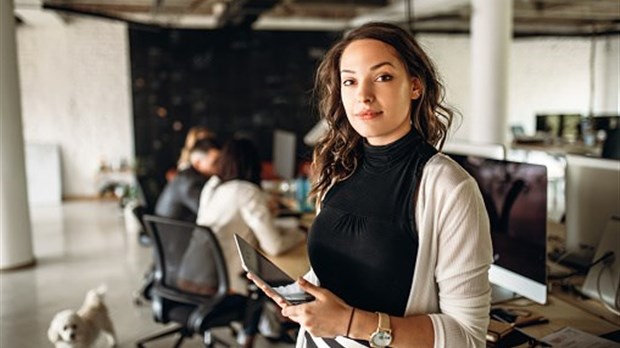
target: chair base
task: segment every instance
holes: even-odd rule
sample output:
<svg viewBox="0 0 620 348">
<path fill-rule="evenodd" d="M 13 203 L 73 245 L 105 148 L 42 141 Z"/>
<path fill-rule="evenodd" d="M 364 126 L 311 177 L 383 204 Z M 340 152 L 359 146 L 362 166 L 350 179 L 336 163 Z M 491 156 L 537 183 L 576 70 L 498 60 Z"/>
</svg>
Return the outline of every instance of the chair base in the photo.
<svg viewBox="0 0 620 348">
<path fill-rule="evenodd" d="M 144 344 L 169 336 L 176 334 L 180 334 L 180 336 L 175 343 L 174 347 L 176 348 L 180 347 L 184 339 L 187 338 L 192 337 L 192 333 L 187 330 L 181 326 L 176 326 L 172 328 L 141 339 L 136 342 L 136 348 L 145 348 Z"/>
<path fill-rule="evenodd" d="M 151 342 L 155 341 L 161 338 L 167 337 L 178 333 L 180 335 L 173 347 L 176 348 L 180 347 L 185 339 L 186 338 L 190 338 L 194 335 L 183 327 L 179 325 L 172 328 L 146 337 L 141 339 L 136 342 L 136 348 L 145 348 L 145 344 Z M 203 336 L 203 340 L 205 348 L 212 348 L 216 347 L 216 344 L 225 347 L 232 347 L 229 343 L 213 335 L 211 331 L 206 331 Z"/>
</svg>

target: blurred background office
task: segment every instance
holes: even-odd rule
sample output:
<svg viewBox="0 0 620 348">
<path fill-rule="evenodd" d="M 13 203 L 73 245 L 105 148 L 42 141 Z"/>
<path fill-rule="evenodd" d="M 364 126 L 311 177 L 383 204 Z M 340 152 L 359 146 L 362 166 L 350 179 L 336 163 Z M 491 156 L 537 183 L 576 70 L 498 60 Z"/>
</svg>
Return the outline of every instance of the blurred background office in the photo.
<svg viewBox="0 0 620 348">
<path fill-rule="evenodd" d="M 98 237 L 111 243 L 111 255 L 123 255 L 121 268 L 131 269 L 123 284 L 110 291 L 114 308 L 119 311 L 131 290 L 139 285 L 139 276 L 151 259 L 148 250 L 132 249 L 117 202 L 136 196 L 136 183 L 141 182 L 141 194 L 153 202 L 166 184 L 166 172 L 175 166 L 190 127 L 205 126 L 223 140 L 237 134 L 252 138 L 258 146 L 264 167 L 267 189 L 288 193 L 310 158 L 312 143 L 303 140 L 319 121 L 311 92 L 315 68 L 328 47 L 344 30 L 371 20 L 393 21 L 413 31 L 435 61 L 447 90 L 447 101 L 463 114 L 448 142 L 457 150 L 461 144 L 500 144 L 503 158 L 546 165 L 549 184 L 548 217 L 562 224 L 566 213 L 564 178 L 567 152 L 601 158 L 605 146 L 612 146 L 610 158 L 619 144 L 607 140 L 617 136 L 619 114 L 620 6 L 617 0 L 580 1 L 576 0 L 256 0 L 153 1 L 75 0 L 2 0 L 2 26 L 2 200 L 2 219 L 2 244 L 1 268 L 12 269 L 37 262 L 33 270 L 46 271 L 49 262 L 60 262 L 79 248 L 65 238 L 69 235 L 84 233 L 65 219 L 91 215 L 81 209 L 103 212 L 114 221 L 104 221 L 107 231 L 96 229 Z M 16 346 L 6 335 L 21 307 L 6 307 L 9 300 L 16 297 L 16 272 L 2 273 L 2 346 Z M 56 309 L 78 305 L 82 295 L 53 297 L 32 289 L 31 296 L 45 299 L 45 309 L 30 321 L 42 326 Z M 134 312 L 146 324 L 135 332 L 121 328 L 121 347 L 151 328 L 149 314 Z M 84 290 L 97 280 L 87 276 L 74 291 Z M 32 280 L 24 285 L 38 289 L 49 286 Z M 272 179 L 285 179 L 288 186 L 273 186 Z M 272 163 L 285 152 L 289 163 Z M 290 134 L 285 146 L 276 134 Z M 101 218 L 92 218 L 81 224 L 90 226 Z"/>
<path fill-rule="evenodd" d="M 97 194 L 96 174 L 102 162 L 117 170 L 124 160 L 164 181 L 162 170 L 175 161 L 186 133 L 191 126 L 204 124 L 223 138 L 238 129 L 253 133 L 266 144 L 274 128 L 285 128 L 302 136 L 316 123 L 316 114 L 310 106 L 310 89 L 315 66 L 325 49 L 342 30 L 364 20 L 389 19 L 408 25 L 405 4 L 397 1 L 258 1 L 255 9 L 251 2 L 236 10 L 222 2 L 165 2 L 135 1 L 121 5 L 108 1 L 66 2 L 18 0 L 15 4 L 17 48 L 22 108 L 24 140 L 28 144 L 56 144 L 61 154 L 62 195 L 66 197 L 89 197 Z M 492 127 L 493 123 L 474 114 L 481 109 L 471 95 L 484 88 L 473 88 L 482 76 L 472 75 L 472 66 L 482 72 L 492 70 L 492 64 L 478 68 L 472 58 L 478 39 L 490 50 L 501 49 L 499 86 L 506 91 L 504 106 L 500 106 L 503 127 L 495 142 L 509 142 L 509 125 L 521 125 L 526 134 L 535 134 L 536 114 L 618 114 L 618 77 L 619 42 L 617 30 L 618 5 L 616 1 L 549 1 L 512 1 L 507 25 L 513 34 L 500 39 L 469 32 L 473 1 L 418 1 L 411 1 L 412 26 L 437 63 L 447 88 L 447 100 L 463 113 L 462 123 L 453 136 L 458 139 L 475 140 L 476 129 Z M 488 104 L 493 104 L 493 96 L 488 91 L 480 97 Z M 271 158 L 271 148 L 262 148 L 262 158 Z"/>
</svg>

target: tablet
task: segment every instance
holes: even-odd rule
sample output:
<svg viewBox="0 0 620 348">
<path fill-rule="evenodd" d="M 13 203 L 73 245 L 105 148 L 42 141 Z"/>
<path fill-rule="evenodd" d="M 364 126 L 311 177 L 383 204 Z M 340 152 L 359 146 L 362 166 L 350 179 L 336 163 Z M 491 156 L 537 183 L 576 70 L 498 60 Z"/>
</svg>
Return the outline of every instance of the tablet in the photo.
<svg viewBox="0 0 620 348">
<path fill-rule="evenodd" d="M 294 305 L 307 302 L 314 300 L 313 296 L 301 290 L 298 286 L 288 287 L 283 287 L 296 282 L 293 279 L 269 260 L 259 251 L 252 246 L 236 233 L 234 237 L 241 260 L 242 266 L 245 271 L 254 275 L 259 281 L 263 283 L 274 292 L 280 296 L 287 304 Z"/>
</svg>

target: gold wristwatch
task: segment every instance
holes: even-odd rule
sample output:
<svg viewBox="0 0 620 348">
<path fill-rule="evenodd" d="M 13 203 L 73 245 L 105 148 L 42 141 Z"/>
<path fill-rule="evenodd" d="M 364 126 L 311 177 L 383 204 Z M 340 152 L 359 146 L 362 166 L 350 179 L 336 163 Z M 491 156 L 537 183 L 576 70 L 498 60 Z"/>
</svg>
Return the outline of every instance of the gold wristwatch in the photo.
<svg viewBox="0 0 620 348">
<path fill-rule="evenodd" d="M 376 331 L 372 333 L 369 339 L 370 346 L 373 348 L 382 348 L 386 347 L 390 345 L 392 341 L 392 336 L 391 332 L 390 319 L 389 315 L 384 313 L 376 312 L 378 316 L 378 325 Z"/>
</svg>

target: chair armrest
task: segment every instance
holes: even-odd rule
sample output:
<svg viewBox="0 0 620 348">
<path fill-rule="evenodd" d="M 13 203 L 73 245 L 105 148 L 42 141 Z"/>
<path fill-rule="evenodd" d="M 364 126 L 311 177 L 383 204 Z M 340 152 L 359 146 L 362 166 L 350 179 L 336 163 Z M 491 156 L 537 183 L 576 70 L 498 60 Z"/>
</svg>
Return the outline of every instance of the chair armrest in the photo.
<svg viewBox="0 0 620 348">
<path fill-rule="evenodd" d="M 237 294 L 229 294 L 210 303 L 206 303 L 198 307 L 191 315 L 188 321 L 188 327 L 194 332 L 203 334 L 201 332 L 211 326 L 202 327 L 205 325 L 205 319 L 220 318 L 226 318 L 223 320 L 227 322 L 244 319 L 248 297 Z"/>
<path fill-rule="evenodd" d="M 221 304 L 226 297 L 225 295 L 215 295 L 207 302 L 203 301 L 192 313 L 189 318 L 187 326 L 192 330 L 192 332 L 200 333 L 202 329 L 202 325 L 205 319 L 209 314 L 213 312 L 215 308 Z"/>
</svg>

